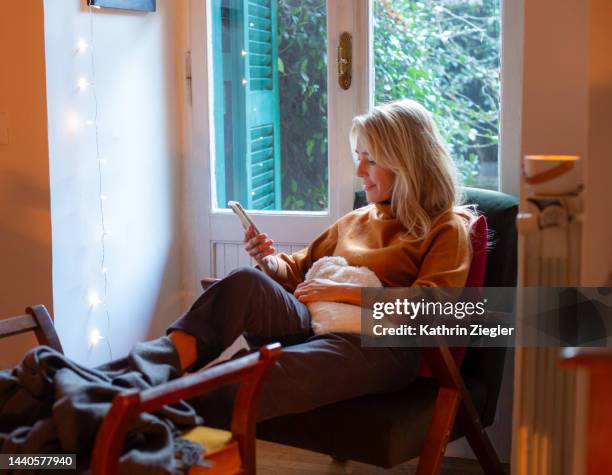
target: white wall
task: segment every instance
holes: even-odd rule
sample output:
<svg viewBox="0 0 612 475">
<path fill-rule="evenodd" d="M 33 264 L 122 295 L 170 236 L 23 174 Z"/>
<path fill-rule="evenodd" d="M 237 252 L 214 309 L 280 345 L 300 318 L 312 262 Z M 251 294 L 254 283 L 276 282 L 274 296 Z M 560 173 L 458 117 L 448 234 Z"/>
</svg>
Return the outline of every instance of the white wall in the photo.
<svg viewBox="0 0 612 475">
<path fill-rule="evenodd" d="M 42 2 L 0 1 L 0 100 L 0 114 L 5 120 L 0 120 L 7 128 L 0 130 L 0 318 L 22 314 L 26 306 L 39 303 L 52 308 L 51 273 L 51 224 L 49 178 L 47 152 L 47 132 L 45 98 L 45 65 Z M 0 369 L 15 364 L 24 352 L 36 343 L 31 334 L 4 340 L 0 344 Z"/>
<path fill-rule="evenodd" d="M 117 10 L 95 10 L 90 14 L 81 0 L 45 0 L 45 37 L 47 69 L 47 94 L 52 221 L 53 225 L 53 290 L 57 328 L 67 354 L 81 363 L 97 364 L 110 359 L 109 342 L 113 358 L 126 354 L 136 341 L 162 334 L 163 328 L 181 312 L 180 215 L 180 179 L 183 89 L 183 43 L 186 8 L 186 0 L 158 0 L 156 13 L 136 13 Z M 106 163 L 101 169 L 103 193 L 108 197 L 103 206 L 106 228 L 112 232 L 104 241 L 108 283 L 105 303 L 91 309 L 87 296 L 95 289 L 104 300 L 104 277 L 101 271 L 102 242 L 97 147 Z M 84 92 L 78 92 L 77 81 L 81 76 L 93 81 L 92 53 L 95 61 L 95 84 Z M 108 339 L 91 348 L 88 341 L 89 332 L 96 327 Z M 94 87 L 97 98 L 98 120 L 98 144 L 94 127 L 82 123 L 95 117 Z M 94 47 L 81 54 L 75 51 L 80 37 Z M 76 131 L 70 129 L 74 119 L 80 123 Z"/>
<path fill-rule="evenodd" d="M 588 3 L 583 0 L 527 0 L 525 6 L 525 42 L 523 64 L 522 154 L 558 154 L 587 156 L 588 101 Z"/>
</svg>

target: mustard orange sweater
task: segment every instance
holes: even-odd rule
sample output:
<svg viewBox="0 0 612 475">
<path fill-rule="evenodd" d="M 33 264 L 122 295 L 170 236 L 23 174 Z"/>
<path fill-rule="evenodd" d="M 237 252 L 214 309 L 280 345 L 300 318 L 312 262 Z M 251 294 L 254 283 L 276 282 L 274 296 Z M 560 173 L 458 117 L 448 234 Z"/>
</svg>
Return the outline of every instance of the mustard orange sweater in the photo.
<svg viewBox="0 0 612 475">
<path fill-rule="evenodd" d="M 298 283 L 302 282 L 307 271 L 316 260 L 325 256 L 343 256 L 351 266 L 366 266 L 374 272 L 386 287 L 432 286 L 443 287 L 463 287 L 466 281 L 471 261 L 471 250 L 466 219 L 451 211 L 442 214 L 435 220 L 428 236 L 421 241 L 411 242 L 402 237 L 405 233 L 405 229 L 396 217 L 391 215 L 390 205 L 376 203 L 351 212 L 340 219 L 315 239 L 308 247 L 290 255 L 282 253 L 278 255 L 279 267 L 275 279 L 287 288 L 293 291 Z"/>
</svg>

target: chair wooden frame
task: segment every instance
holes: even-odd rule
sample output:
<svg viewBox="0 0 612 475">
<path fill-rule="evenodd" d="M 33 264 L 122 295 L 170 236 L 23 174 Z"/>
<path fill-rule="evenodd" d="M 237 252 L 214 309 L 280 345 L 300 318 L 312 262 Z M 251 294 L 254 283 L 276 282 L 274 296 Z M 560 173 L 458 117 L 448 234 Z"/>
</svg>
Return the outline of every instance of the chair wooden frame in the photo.
<svg viewBox="0 0 612 475">
<path fill-rule="evenodd" d="M 38 342 L 42 345 L 46 345 L 63 354 L 63 349 L 53 324 L 52 318 L 44 305 L 36 305 L 26 308 L 26 314 L 18 316 L 0 320 L 0 338 L 26 333 L 32 331 L 34 332 Z"/>
<path fill-rule="evenodd" d="M 487 474 L 502 474 L 506 473 L 488 436 L 485 431 L 471 397 L 465 386 L 463 379 L 448 348 L 443 346 L 420 349 L 430 368 L 434 377 L 439 384 L 439 388 L 431 424 L 428 431 L 418 463 L 416 474 L 420 475 L 437 474 L 440 469 L 450 434 L 456 419 L 461 430 L 466 437 L 483 470 Z"/>
<path fill-rule="evenodd" d="M 488 475 L 500 475 L 506 473 L 488 436 L 483 426 L 471 396 L 467 389 L 457 366 L 448 348 L 441 340 L 441 346 L 422 348 L 420 350 L 439 386 L 438 393 L 431 422 L 417 466 L 416 475 L 431 475 L 439 473 L 452 429 L 456 420 L 461 430 L 466 437 L 484 472 Z M 205 290 L 220 279 L 213 278 L 203 278 L 200 285 Z"/>
<path fill-rule="evenodd" d="M 161 385 L 139 392 L 135 390 L 122 393 L 114 397 L 111 409 L 103 420 L 95 442 L 92 465 L 92 475 L 101 475 L 118 473 L 118 462 L 129 425 L 140 413 L 157 411 L 165 405 L 191 398 L 226 384 L 241 383 L 234 405 L 231 429 L 233 437 L 232 443 L 237 444 L 243 468 L 236 473 L 255 474 L 255 427 L 256 420 L 255 407 L 263 375 L 279 356 L 281 351 L 280 344 L 276 343 L 262 348 L 259 352 L 226 362 L 199 372 L 184 376 Z M 233 450 L 231 445 L 223 450 Z"/>
<path fill-rule="evenodd" d="M 228 460 L 238 453 L 240 460 L 236 463 L 230 462 L 229 466 L 233 467 L 231 473 L 250 475 L 256 474 L 255 445 L 256 413 L 257 403 L 263 377 L 268 369 L 278 358 L 282 352 L 280 344 L 274 343 L 261 348 L 259 352 L 226 362 L 143 391 L 129 390 L 115 396 L 108 414 L 103 419 L 95 442 L 92 459 L 92 475 L 104 475 L 119 473 L 119 459 L 129 425 L 140 413 L 157 411 L 165 405 L 190 398 L 227 384 L 240 383 L 234 406 L 231 427 L 232 439 L 229 444 L 206 459 L 216 464 L 209 469 L 202 469 L 197 473 L 230 473 L 222 468 L 228 466 Z M 0 338 L 33 331 L 39 343 L 50 347 L 63 354 L 63 350 L 49 313 L 43 305 L 35 305 L 26 309 L 27 314 L 0 320 Z"/>
</svg>

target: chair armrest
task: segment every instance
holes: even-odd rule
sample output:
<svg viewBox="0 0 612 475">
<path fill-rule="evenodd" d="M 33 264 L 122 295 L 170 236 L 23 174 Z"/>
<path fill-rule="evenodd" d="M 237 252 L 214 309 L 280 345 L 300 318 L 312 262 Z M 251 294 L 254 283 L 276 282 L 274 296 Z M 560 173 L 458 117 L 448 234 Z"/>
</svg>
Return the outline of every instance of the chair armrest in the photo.
<svg viewBox="0 0 612 475">
<path fill-rule="evenodd" d="M 264 374 L 260 371 L 277 359 L 281 351 L 279 342 L 265 346 L 257 353 L 250 354 L 235 360 L 231 360 L 168 382 L 145 390 L 140 393 L 140 412 L 152 412 L 158 410 L 165 405 L 170 404 L 202 394 L 223 385 L 238 382 L 250 377 L 260 377 Z"/>
<path fill-rule="evenodd" d="M 262 379 L 266 371 L 278 358 L 282 350 L 279 342 L 262 347 L 259 352 L 220 364 L 212 367 L 139 392 L 135 390 L 126 391 L 114 397 L 110 411 L 104 418 L 96 438 L 92 461 L 92 475 L 113 474 L 118 472 L 118 462 L 130 422 L 143 412 L 154 412 L 166 405 L 199 395 L 223 385 L 237 382 L 241 383 L 234 407 L 232 422 L 232 433 L 238 440 L 255 433 L 255 411 L 258 394 Z"/>
<path fill-rule="evenodd" d="M 201 281 L 201 285 L 203 289 L 203 290 L 207 290 L 209 287 L 221 279 L 206 277 L 208 278 L 203 278 Z"/>
</svg>

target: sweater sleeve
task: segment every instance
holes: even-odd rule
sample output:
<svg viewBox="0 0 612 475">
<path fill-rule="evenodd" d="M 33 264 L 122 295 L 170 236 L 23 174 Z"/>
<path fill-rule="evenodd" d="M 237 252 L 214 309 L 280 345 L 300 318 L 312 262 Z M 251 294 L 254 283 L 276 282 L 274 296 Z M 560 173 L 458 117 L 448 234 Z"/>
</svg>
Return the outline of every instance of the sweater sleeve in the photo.
<svg viewBox="0 0 612 475">
<path fill-rule="evenodd" d="M 472 256 L 468 228 L 464 219 L 454 214 L 454 219 L 449 220 L 434 227 L 424 244 L 428 249 L 423 257 L 418 277 L 412 285 L 416 287 L 442 287 L 451 288 L 464 286 L 468 277 Z"/>
<path fill-rule="evenodd" d="M 298 284 L 304 281 L 305 274 L 315 261 L 322 257 L 333 255 L 338 239 L 338 223 L 335 223 L 322 233 L 311 243 L 305 248 L 295 253 L 291 254 L 281 253 L 277 255 L 279 267 L 274 279 L 289 290 L 293 291 Z"/>
</svg>

